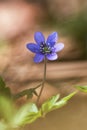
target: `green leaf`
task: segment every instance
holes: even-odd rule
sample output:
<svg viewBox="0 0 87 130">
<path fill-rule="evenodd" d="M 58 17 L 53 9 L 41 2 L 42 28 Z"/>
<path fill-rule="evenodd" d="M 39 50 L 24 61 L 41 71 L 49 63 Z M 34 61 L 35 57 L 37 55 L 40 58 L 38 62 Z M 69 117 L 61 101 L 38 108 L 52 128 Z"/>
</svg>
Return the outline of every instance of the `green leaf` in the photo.
<svg viewBox="0 0 87 130">
<path fill-rule="evenodd" d="M 8 99 L 6 97 L 0 96 L 0 118 L 6 120 L 4 121 L 10 122 L 12 119 L 14 114 L 14 110 L 15 108 L 13 106 L 12 102 Z"/>
<path fill-rule="evenodd" d="M 58 101 L 59 97 L 59 95 L 54 96 L 49 99 L 49 100 L 42 104 L 41 111 L 43 116 L 49 112 L 56 109 L 60 108 L 65 105 L 70 98 L 76 94 L 76 92 L 74 92 L 72 93 L 67 96 L 63 98 Z"/>
<path fill-rule="evenodd" d="M 68 100 L 69 100 L 78 92 L 76 91 L 72 93 L 65 97 L 61 99 L 57 102 L 55 104 L 52 110 L 60 108 L 65 105 L 67 104 Z"/>
<path fill-rule="evenodd" d="M 0 122 L 0 130 L 6 130 L 7 127 L 5 123 L 1 121 Z"/>
<path fill-rule="evenodd" d="M 59 98 L 61 96 L 57 95 L 55 96 L 53 96 L 48 100 L 44 103 L 42 105 L 41 109 L 42 115 L 44 115 L 50 111 L 51 111 L 56 102 Z"/>
<path fill-rule="evenodd" d="M 20 126 L 25 126 L 23 125 L 31 123 L 41 116 L 40 110 L 39 112 L 37 106 L 33 103 L 29 103 L 25 105 L 21 108 L 19 110 L 15 116 L 13 121 L 13 125 L 17 127 Z"/>
<path fill-rule="evenodd" d="M 26 95 L 28 99 L 29 98 L 32 98 L 33 96 L 33 94 L 37 96 L 38 96 L 37 93 L 34 88 L 29 88 L 31 89 L 27 89 L 20 92 L 13 96 L 14 99 L 17 99 L 22 97 Z"/>
<path fill-rule="evenodd" d="M 6 88 L 5 87 L 6 85 L 1 76 L 0 79 L 0 89 Z"/>
<path fill-rule="evenodd" d="M 3 79 L 2 78 L 1 76 L 0 79 L 0 95 L 5 95 L 3 96 L 11 97 L 11 92 L 9 87 L 7 87 Z"/>
<path fill-rule="evenodd" d="M 86 92 L 87 94 L 87 86 L 75 86 L 77 89 L 83 92 Z"/>
<path fill-rule="evenodd" d="M 40 84 L 33 88 L 27 89 L 20 92 L 14 95 L 13 94 L 13 99 L 17 99 L 23 97 L 23 96 L 27 96 L 27 98 L 32 98 L 34 96 L 32 95 L 38 96 L 38 94 L 36 90 L 38 88 L 42 85 L 41 82 Z"/>
</svg>

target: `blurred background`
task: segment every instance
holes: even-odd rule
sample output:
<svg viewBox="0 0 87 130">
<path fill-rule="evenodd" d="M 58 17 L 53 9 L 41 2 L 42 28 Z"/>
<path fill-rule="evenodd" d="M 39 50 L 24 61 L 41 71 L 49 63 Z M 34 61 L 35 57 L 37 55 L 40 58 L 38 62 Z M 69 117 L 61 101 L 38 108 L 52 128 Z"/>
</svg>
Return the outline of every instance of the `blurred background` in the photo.
<svg viewBox="0 0 87 130">
<path fill-rule="evenodd" d="M 61 93 L 61 97 L 75 90 L 73 86 L 80 85 L 87 85 L 87 0 L 0 0 L 0 74 L 5 80 L 7 84 L 11 89 L 13 93 L 17 93 L 19 91 L 27 88 L 34 87 L 40 82 L 43 76 L 43 63 L 37 64 L 33 63 L 33 59 L 34 55 L 26 49 L 26 43 L 30 42 L 34 42 L 33 36 L 36 31 L 42 31 L 46 38 L 52 31 L 57 31 L 59 36 L 58 42 L 62 42 L 65 44 L 65 48 L 59 54 L 59 58 L 57 61 L 51 62 L 48 61 L 47 74 L 47 79 L 46 86 L 43 93 L 41 101 L 42 102 L 52 95 L 57 93 Z M 68 105 L 61 109 L 54 112 L 48 114 L 46 118 L 39 120 L 25 128 L 27 130 L 29 129 L 34 130 L 35 128 L 39 130 L 44 130 L 45 128 L 49 130 L 59 130 L 57 129 L 64 130 L 83 130 L 81 129 L 87 130 L 87 94 L 80 93 L 72 99 Z"/>
</svg>

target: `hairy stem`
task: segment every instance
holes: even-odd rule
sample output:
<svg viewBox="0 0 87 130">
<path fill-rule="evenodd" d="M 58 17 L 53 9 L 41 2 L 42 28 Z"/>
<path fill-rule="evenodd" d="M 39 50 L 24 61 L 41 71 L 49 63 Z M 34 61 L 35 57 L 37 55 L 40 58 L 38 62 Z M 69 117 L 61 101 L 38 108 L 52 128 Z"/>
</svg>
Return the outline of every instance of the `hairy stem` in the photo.
<svg viewBox="0 0 87 130">
<path fill-rule="evenodd" d="M 44 61 L 44 73 L 43 77 L 42 86 L 39 94 L 37 100 L 37 104 L 38 104 L 43 90 L 44 89 L 44 85 L 46 80 L 46 61 L 47 63 L 46 58 L 45 56 Z"/>
</svg>

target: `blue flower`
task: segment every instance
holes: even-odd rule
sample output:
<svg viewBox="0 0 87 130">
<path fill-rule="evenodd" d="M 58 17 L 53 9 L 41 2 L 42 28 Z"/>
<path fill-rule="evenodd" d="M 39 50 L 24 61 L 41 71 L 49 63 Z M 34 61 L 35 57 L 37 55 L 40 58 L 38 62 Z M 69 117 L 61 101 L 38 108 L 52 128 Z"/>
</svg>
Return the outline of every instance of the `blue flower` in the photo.
<svg viewBox="0 0 87 130">
<path fill-rule="evenodd" d="M 48 36 L 47 40 L 45 42 L 45 39 L 42 33 L 40 32 L 36 32 L 34 36 L 34 38 L 36 42 L 36 44 L 34 43 L 28 43 L 26 46 L 28 49 L 34 53 L 36 53 L 35 57 L 34 58 L 34 62 L 37 63 L 38 63 L 44 60 L 45 56 L 48 60 L 55 60 L 59 57 L 58 56 L 56 53 L 60 51 L 64 48 L 64 44 L 62 43 L 60 43 L 56 44 L 58 37 L 57 32 L 54 32 Z"/>
</svg>

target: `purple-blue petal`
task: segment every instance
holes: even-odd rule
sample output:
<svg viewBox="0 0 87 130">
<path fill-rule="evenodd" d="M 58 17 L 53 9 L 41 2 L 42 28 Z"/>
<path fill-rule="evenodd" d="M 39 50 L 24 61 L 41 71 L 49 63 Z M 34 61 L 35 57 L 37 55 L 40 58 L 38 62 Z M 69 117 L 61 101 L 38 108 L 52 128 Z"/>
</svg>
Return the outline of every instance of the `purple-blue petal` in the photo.
<svg viewBox="0 0 87 130">
<path fill-rule="evenodd" d="M 39 62 L 43 61 L 44 57 L 44 55 L 38 54 L 36 54 L 34 58 L 34 62 L 37 63 L 41 63 Z"/>
<path fill-rule="evenodd" d="M 45 57 L 49 60 L 56 60 L 58 57 L 59 56 L 55 53 L 51 53 L 53 54 L 49 54 Z"/>
<path fill-rule="evenodd" d="M 60 51 L 64 48 L 64 44 L 63 43 L 59 43 L 54 45 L 55 51 L 55 52 L 59 52 Z"/>
<path fill-rule="evenodd" d="M 32 43 L 28 43 L 26 46 L 28 49 L 34 53 L 39 53 L 40 51 L 39 50 L 39 46 L 36 44 Z"/>
<path fill-rule="evenodd" d="M 34 38 L 37 44 L 38 42 L 39 46 L 40 44 L 45 42 L 45 39 L 42 33 L 41 32 L 37 32 L 34 34 Z"/>
<path fill-rule="evenodd" d="M 52 48 L 54 46 L 58 39 L 58 35 L 57 32 L 54 32 L 48 36 L 46 43 L 50 45 Z"/>
</svg>

